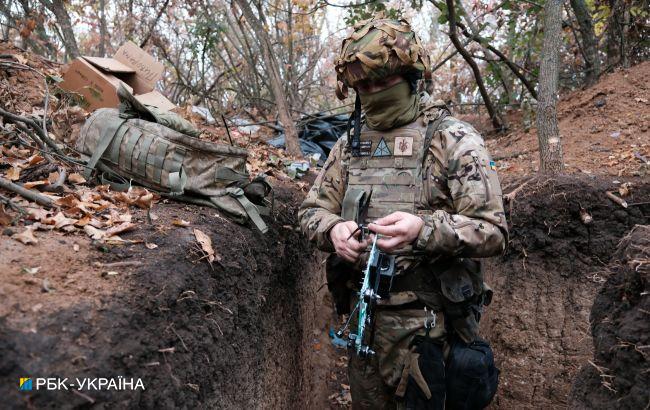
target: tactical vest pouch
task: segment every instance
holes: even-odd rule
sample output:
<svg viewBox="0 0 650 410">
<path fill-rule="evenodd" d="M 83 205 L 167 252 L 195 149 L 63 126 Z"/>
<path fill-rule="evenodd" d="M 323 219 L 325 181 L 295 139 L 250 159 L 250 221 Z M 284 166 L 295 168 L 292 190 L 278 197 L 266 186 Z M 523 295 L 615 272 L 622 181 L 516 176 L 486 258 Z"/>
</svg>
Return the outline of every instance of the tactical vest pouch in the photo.
<svg viewBox="0 0 650 410">
<path fill-rule="evenodd" d="M 468 258 L 451 258 L 446 261 L 439 263 L 435 273 L 440 283 L 440 287 L 443 297 L 443 309 L 450 325 L 461 339 L 468 344 L 479 338 L 479 323 L 483 306 L 486 299 L 491 299 L 491 290 L 484 286 L 481 267 L 478 262 Z"/>
<path fill-rule="evenodd" d="M 348 189 L 345 194 L 344 198 L 342 202 L 342 206 L 341 217 L 347 221 L 354 221 L 358 223 L 362 223 L 366 222 L 361 220 L 362 208 L 364 200 L 366 197 L 366 192 L 362 189 Z"/>
<path fill-rule="evenodd" d="M 268 228 L 259 215 L 265 213 L 266 209 L 251 202 L 246 196 L 243 188 L 247 188 L 249 179 L 246 167 L 247 151 L 241 148 L 204 141 L 170 128 L 165 125 L 121 113 L 116 109 L 103 108 L 96 111 L 89 117 L 81 130 L 76 149 L 90 157 L 85 175 L 89 180 L 93 168 L 97 168 L 114 180 L 121 178 L 128 182 L 132 181 L 168 196 L 217 208 L 239 223 L 250 221 L 264 233 Z"/>
</svg>

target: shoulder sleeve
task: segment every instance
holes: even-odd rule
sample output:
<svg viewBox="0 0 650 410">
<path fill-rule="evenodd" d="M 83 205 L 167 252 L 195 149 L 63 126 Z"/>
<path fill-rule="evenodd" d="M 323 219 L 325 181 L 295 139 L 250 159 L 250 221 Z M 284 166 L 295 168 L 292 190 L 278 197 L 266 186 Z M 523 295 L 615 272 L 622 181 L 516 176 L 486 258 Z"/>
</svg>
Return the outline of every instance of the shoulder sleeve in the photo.
<svg viewBox="0 0 650 410">
<path fill-rule="evenodd" d="M 329 237 L 329 230 L 337 223 L 343 221 L 340 215 L 342 202 L 347 184 L 344 163 L 344 155 L 345 139 L 340 139 L 332 149 L 328 158 L 313 185 L 299 209 L 298 217 L 302 231 L 319 249 L 328 252 L 335 252 Z"/>
<path fill-rule="evenodd" d="M 507 243 L 507 225 L 503 208 L 501 187 L 494 164 L 485 146 L 483 138 L 472 126 L 450 116 L 443 123 L 440 131 L 442 140 L 446 142 L 445 147 L 441 155 L 446 167 L 447 186 L 453 206 L 453 212 L 438 210 L 431 216 L 425 216 L 425 225 L 421 231 L 416 244 L 416 248 L 421 248 L 431 253 L 446 254 L 469 257 L 487 257 L 503 252 Z"/>
</svg>

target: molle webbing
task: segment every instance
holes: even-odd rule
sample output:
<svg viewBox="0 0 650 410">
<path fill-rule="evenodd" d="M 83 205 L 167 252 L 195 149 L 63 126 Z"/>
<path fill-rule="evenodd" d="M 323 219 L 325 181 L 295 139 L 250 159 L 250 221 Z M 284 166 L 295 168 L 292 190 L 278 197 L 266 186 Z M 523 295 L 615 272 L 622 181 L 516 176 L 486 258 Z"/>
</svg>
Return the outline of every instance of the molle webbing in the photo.
<svg viewBox="0 0 650 410">
<path fill-rule="evenodd" d="M 402 211 L 414 213 L 420 200 L 421 183 L 421 165 L 419 153 L 422 149 L 423 139 L 423 130 L 409 127 L 402 127 L 389 131 L 365 131 L 361 133 L 361 144 L 370 148 L 367 156 L 351 157 L 348 169 L 348 189 L 359 189 L 368 193 L 372 191 L 367 216 L 368 220 L 379 218 L 396 211 Z M 396 138 L 401 138 L 411 145 L 411 155 L 396 156 Z"/>
</svg>

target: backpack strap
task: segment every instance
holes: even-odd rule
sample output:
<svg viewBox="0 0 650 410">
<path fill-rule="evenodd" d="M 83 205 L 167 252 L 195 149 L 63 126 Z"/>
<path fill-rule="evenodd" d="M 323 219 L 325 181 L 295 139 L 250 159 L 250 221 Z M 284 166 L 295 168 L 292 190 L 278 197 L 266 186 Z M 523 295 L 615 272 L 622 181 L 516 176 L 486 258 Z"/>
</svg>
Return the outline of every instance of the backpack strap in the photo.
<svg viewBox="0 0 650 410">
<path fill-rule="evenodd" d="M 120 119 L 112 122 L 108 125 L 101 135 L 100 140 L 93 154 L 89 160 L 86 167 L 84 171 L 84 177 L 89 180 L 94 169 L 104 153 L 107 149 L 119 129 L 126 121 L 125 119 Z"/>
<path fill-rule="evenodd" d="M 269 229 L 262 219 L 260 215 L 260 211 L 257 206 L 248 200 L 244 194 L 243 189 L 234 187 L 230 187 L 226 189 L 227 193 L 238 201 L 242 206 L 252 222 L 262 233 L 266 233 Z"/>
</svg>

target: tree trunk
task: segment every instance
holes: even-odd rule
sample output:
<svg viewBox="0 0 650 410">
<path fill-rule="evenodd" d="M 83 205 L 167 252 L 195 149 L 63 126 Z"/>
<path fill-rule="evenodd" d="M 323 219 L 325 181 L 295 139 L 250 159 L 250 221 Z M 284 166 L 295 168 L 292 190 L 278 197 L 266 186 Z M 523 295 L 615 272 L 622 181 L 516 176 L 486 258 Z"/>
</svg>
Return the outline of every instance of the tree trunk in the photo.
<svg viewBox="0 0 650 410">
<path fill-rule="evenodd" d="M 99 55 L 101 57 L 106 57 L 106 49 L 107 29 L 105 4 L 105 0 L 100 0 L 99 9 L 99 14 L 100 20 L 99 24 L 100 32 Z"/>
<path fill-rule="evenodd" d="M 587 6 L 585 0 L 569 0 L 578 22 L 583 45 L 586 73 L 585 81 L 586 85 L 593 85 L 597 80 L 600 73 L 600 60 L 598 54 L 598 42 L 595 34 L 593 22 L 591 15 Z"/>
<path fill-rule="evenodd" d="M 273 52 L 270 40 L 260 20 L 254 14 L 249 4 L 246 0 L 235 0 L 241 9 L 243 14 L 255 33 L 261 49 L 264 62 L 267 69 L 271 86 L 279 116 L 284 129 L 287 152 L 292 155 L 298 156 L 302 155 L 298 139 L 298 134 L 293 121 L 291 117 L 284 89 L 280 75 L 278 63 Z"/>
<path fill-rule="evenodd" d="M 607 62 L 608 66 L 613 66 L 618 64 L 621 62 L 622 56 L 621 44 L 623 36 L 623 25 L 625 5 L 624 0 L 609 0 L 610 10 L 610 15 L 608 20 L 607 33 Z"/>
<path fill-rule="evenodd" d="M 559 75 L 559 51 L 562 39 L 561 14 L 563 0 L 547 0 L 544 9 L 544 34 L 541 58 L 539 81 L 539 93 L 537 117 L 537 123 L 540 157 L 540 171 L 545 173 L 556 174 L 563 170 L 563 159 L 561 139 L 558 126 L 556 107 Z"/>
<path fill-rule="evenodd" d="M 66 52 L 70 59 L 73 59 L 80 56 L 80 54 L 73 30 L 71 21 L 68 13 L 62 0 L 41 0 L 42 3 L 54 14 L 61 29 L 64 44 Z"/>
<path fill-rule="evenodd" d="M 629 30 L 631 22 L 631 16 L 630 9 L 624 5 L 623 22 L 621 32 L 620 50 L 621 54 L 621 60 L 623 68 L 630 68 L 630 49 L 628 44 L 629 34 Z"/>
</svg>

